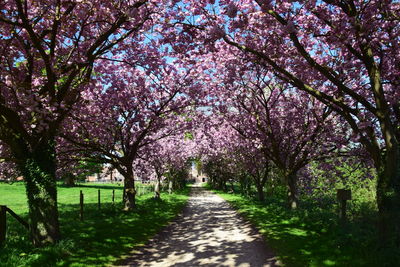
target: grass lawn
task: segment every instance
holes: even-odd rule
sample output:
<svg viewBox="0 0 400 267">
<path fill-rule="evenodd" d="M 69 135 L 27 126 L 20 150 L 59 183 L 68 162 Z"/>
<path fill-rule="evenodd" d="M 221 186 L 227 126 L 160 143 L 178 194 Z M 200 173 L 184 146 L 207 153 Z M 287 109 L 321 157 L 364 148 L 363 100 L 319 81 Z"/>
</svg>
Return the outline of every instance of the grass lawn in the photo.
<svg viewBox="0 0 400 267">
<path fill-rule="evenodd" d="M 214 190 L 234 207 L 243 216 L 259 229 L 285 266 L 358 266 L 386 266 L 390 267 L 399 266 L 400 262 L 400 252 L 394 248 L 378 249 L 376 237 L 376 214 L 362 218 L 354 219 L 343 226 L 338 223 L 337 216 L 334 209 L 326 209 L 306 203 L 296 211 L 291 211 L 286 208 L 283 200 L 269 199 L 263 203 L 237 194 L 225 193 Z"/>
<path fill-rule="evenodd" d="M 179 213 L 186 202 L 189 190 L 175 193 L 170 195 L 162 194 L 162 201 L 156 201 L 152 199 L 153 193 L 148 193 L 137 197 L 138 208 L 133 212 L 121 212 L 122 186 L 112 185 L 86 184 L 78 187 L 68 187 L 58 186 L 58 196 L 61 228 L 63 239 L 58 245 L 39 249 L 32 247 L 29 241 L 27 231 L 11 217 L 7 216 L 8 229 L 7 234 L 7 241 L 4 247 L 0 248 L 0 266 L 104 266 L 111 265 L 124 257 L 133 247 L 142 245 Z M 24 183 L 5 184 L 0 182 L 0 205 L 6 205 L 20 215 L 27 218 L 27 207 Z M 79 219 L 79 193 L 81 189 L 85 197 L 84 215 L 85 219 L 82 223 Z M 101 189 L 101 211 L 98 210 L 97 199 L 98 189 Z M 111 203 L 112 190 L 115 190 L 115 198 L 116 204 L 114 208 Z"/>
</svg>

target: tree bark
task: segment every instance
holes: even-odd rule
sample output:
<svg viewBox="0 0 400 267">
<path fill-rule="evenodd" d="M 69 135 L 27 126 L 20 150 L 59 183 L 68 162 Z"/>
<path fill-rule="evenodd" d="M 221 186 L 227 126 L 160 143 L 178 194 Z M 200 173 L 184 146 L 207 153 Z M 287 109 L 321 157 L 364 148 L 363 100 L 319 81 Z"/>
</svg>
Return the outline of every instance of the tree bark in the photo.
<svg viewBox="0 0 400 267">
<path fill-rule="evenodd" d="M 400 162 L 399 147 L 390 149 L 386 150 L 385 160 L 383 166 L 377 168 L 377 201 L 379 216 L 379 223 L 378 225 L 381 244 L 384 246 L 388 245 L 394 241 L 400 246 L 400 189 Z"/>
<path fill-rule="evenodd" d="M 67 173 L 66 175 L 65 173 L 64 180 L 64 184 L 67 186 L 75 186 L 75 176 L 71 173 Z"/>
<path fill-rule="evenodd" d="M 135 209 L 136 205 L 135 200 L 136 192 L 135 188 L 133 170 L 131 166 L 127 166 L 126 168 L 126 172 L 124 176 L 124 188 L 125 196 L 123 202 L 124 200 L 124 210 L 126 211 L 130 211 Z"/>
<path fill-rule="evenodd" d="M 256 187 L 257 193 L 257 197 L 259 201 L 264 201 L 265 199 L 264 190 L 264 186 L 263 179 L 257 175 L 252 175 L 252 178 Z"/>
<path fill-rule="evenodd" d="M 154 190 L 154 199 L 159 200 L 161 199 L 160 194 L 160 179 L 162 178 L 157 176 L 157 179 Z"/>
<path fill-rule="evenodd" d="M 253 176 L 254 181 L 256 185 L 257 190 L 258 198 L 260 201 L 264 201 L 265 199 L 264 187 L 266 183 L 268 178 L 269 168 L 268 164 L 264 165 L 266 166 L 262 174 L 260 173 L 256 174 L 258 175 Z"/>
<path fill-rule="evenodd" d="M 59 223 L 59 218 L 57 202 L 57 198 L 56 177 L 55 172 L 56 168 L 55 157 L 55 142 L 52 140 L 38 145 L 34 152 L 26 153 L 24 160 L 18 163 L 18 167 L 20 168 L 25 181 L 28 200 L 30 225 L 30 233 L 32 241 L 35 246 L 42 246 L 48 244 L 53 244 L 59 241 L 61 237 Z"/>
<path fill-rule="evenodd" d="M 256 186 L 257 190 L 258 198 L 259 201 L 264 201 L 265 199 L 265 197 L 263 187 L 261 184 L 257 184 Z"/>
<path fill-rule="evenodd" d="M 288 191 L 288 204 L 290 209 L 296 209 L 298 206 L 298 201 L 297 182 L 297 177 L 295 173 L 288 173 L 285 175 Z"/>
<path fill-rule="evenodd" d="M 172 178 L 170 178 L 169 183 L 168 190 L 169 194 L 172 194 L 173 188 L 173 183 Z"/>
</svg>

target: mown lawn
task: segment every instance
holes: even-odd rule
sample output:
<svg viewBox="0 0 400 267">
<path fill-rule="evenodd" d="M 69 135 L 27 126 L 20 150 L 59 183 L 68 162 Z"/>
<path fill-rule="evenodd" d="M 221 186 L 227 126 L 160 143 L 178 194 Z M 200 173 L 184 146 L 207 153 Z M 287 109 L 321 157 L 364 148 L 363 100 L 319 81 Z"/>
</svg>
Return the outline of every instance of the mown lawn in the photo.
<svg viewBox="0 0 400 267">
<path fill-rule="evenodd" d="M 71 187 L 58 186 L 58 194 L 60 220 L 63 239 L 58 245 L 39 249 L 33 248 L 29 241 L 27 231 L 11 217 L 7 217 L 8 227 L 6 244 L 0 250 L 0 266 L 104 266 L 111 265 L 124 257 L 133 247 L 142 245 L 155 234 L 179 213 L 185 204 L 188 197 L 189 190 L 178 192 L 171 195 L 162 194 L 162 201 L 156 201 L 152 199 L 153 193 L 147 193 L 138 197 L 137 202 L 138 208 L 133 212 L 125 212 L 121 211 L 122 187 L 115 185 L 90 185 Z M 20 215 L 27 218 L 27 205 L 24 184 L 20 183 L 8 184 L 0 183 L 0 205 L 6 205 Z M 85 195 L 84 221 L 79 221 L 79 193 L 81 189 Z M 97 206 L 98 189 L 101 189 L 101 208 L 99 211 Z M 111 203 L 112 190 L 115 190 L 115 207 Z"/>
<path fill-rule="evenodd" d="M 263 203 L 253 199 L 247 198 L 239 194 L 230 193 L 214 190 L 234 207 L 243 216 L 259 229 L 275 252 L 280 260 L 286 266 L 311 266 L 315 267 L 326 266 L 386 266 L 391 267 L 400 266 L 400 251 L 394 247 L 382 249 L 378 245 L 376 225 L 376 214 L 372 212 L 361 217 L 353 218 L 345 225 L 339 224 L 335 208 L 324 208 L 310 202 L 304 201 L 298 210 L 292 211 L 285 207 L 285 201 L 274 198 L 269 198 Z"/>
</svg>

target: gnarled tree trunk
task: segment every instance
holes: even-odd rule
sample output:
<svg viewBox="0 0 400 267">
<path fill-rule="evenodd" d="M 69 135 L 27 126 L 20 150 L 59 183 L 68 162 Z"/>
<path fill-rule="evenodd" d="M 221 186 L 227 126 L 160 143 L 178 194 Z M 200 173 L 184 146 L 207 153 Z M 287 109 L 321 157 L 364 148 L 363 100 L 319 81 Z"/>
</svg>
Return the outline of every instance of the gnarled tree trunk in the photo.
<svg viewBox="0 0 400 267">
<path fill-rule="evenodd" d="M 55 146 L 54 141 L 49 141 L 38 145 L 34 152 L 27 152 L 24 158 L 18 165 L 24 177 L 26 188 L 29 209 L 30 231 L 32 241 L 35 246 L 40 246 L 48 244 L 53 244 L 59 241 L 61 237 L 59 225 L 57 199 L 56 177 L 55 172 L 56 167 L 55 160 Z"/>
<path fill-rule="evenodd" d="M 133 170 L 132 166 L 128 166 L 126 167 L 126 171 L 124 174 L 124 201 L 123 199 L 124 205 L 124 209 L 125 211 L 129 211 L 135 209 L 136 205 L 135 200 L 136 192 L 135 188 Z"/>
</svg>

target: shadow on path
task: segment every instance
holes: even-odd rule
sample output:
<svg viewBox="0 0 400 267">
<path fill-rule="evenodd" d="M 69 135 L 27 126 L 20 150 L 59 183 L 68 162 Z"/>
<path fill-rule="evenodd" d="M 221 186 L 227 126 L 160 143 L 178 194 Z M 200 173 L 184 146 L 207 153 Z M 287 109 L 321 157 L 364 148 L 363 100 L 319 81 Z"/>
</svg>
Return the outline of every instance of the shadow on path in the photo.
<svg viewBox="0 0 400 267">
<path fill-rule="evenodd" d="M 261 236 L 250 224 L 242 219 L 222 198 L 200 187 L 194 186 L 192 190 L 190 199 L 181 216 L 173 223 L 167 227 L 145 246 L 133 252 L 122 262 L 117 263 L 118 266 L 138 266 L 142 267 L 149 266 L 155 267 L 180 266 L 234 266 L 247 267 L 278 266 L 276 259 L 263 240 Z"/>
</svg>

